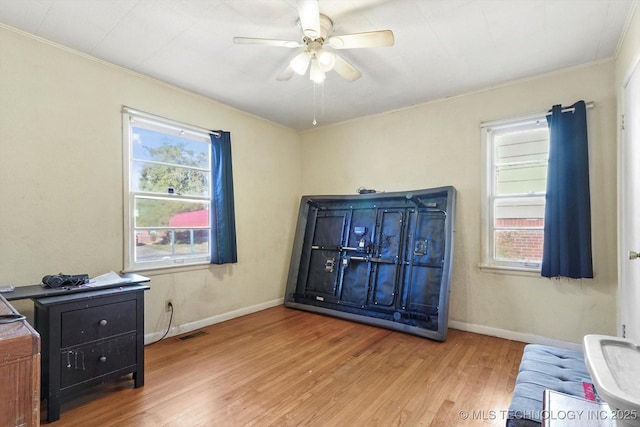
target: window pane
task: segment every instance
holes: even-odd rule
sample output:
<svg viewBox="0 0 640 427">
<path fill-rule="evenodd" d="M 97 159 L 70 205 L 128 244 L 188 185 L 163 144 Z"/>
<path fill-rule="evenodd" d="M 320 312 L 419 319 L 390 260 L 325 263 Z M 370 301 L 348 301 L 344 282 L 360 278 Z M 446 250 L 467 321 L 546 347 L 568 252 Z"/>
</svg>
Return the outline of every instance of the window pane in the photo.
<svg viewBox="0 0 640 427">
<path fill-rule="evenodd" d="M 497 228 L 510 228 L 523 227 L 528 228 L 544 226 L 545 203 L 545 197 L 532 197 L 526 198 L 508 198 L 495 200 L 494 207 L 494 226 Z"/>
<path fill-rule="evenodd" d="M 209 144 L 199 141 L 180 136 L 173 135 L 139 127 L 132 127 L 132 151 L 134 160 L 144 160 L 207 169 L 209 168 Z"/>
<path fill-rule="evenodd" d="M 494 210 L 494 218 L 495 258 L 502 261 L 512 261 L 538 263 L 542 260 L 543 235 L 545 202 L 544 197 L 532 197 L 528 198 L 517 198 L 499 199 L 495 201 Z"/>
<path fill-rule="evenodd" d="M 495 251 L 494 257 L 498 260 L 503 261 L 512 261 L 536 263 L 540 263 L 542 259 L 543 237 L 544 230 L 503 229 L 494 231 Z"/>
<path fill-rule="evenodd" d="M 501 164 L 537 160 L 547 161 L 548 157 L 549 146 L 548 137 L 548 127 L 544 126 L 543 128 L 532 129 L 514 132 L 504 133 L 496 135 L 495 144 L 496 142 L 496 163 Z"/>
<path fill-rule="evenodd" d="M 524 194 L 533 192 L 537 193 L 546 192 L 546 182 L 549 145 L 548 140 L 548 128 L 545 123 L 528 128 L 517 128 L 511 131 L 505 130 L 496 133 L 495 137 L 496 169 L 496 185 L 495 194 Z"/>
<path fill-rule="evenodd" d="M 135 256 L 136 262 L 155 261 L 176 258 L 183 258 L 193 256 L 205 256 L 209 254 L 209 231 L 204 229 L 182 228 L 184 229 L 142 230 L 136 230 L 136 239 Z"/>
<path fill-rule="evenodd" d="M 131 191 L 142 191 L 159 193 L 164 194 L 177 194 L 185 196 L 194 196 L 209 197 L 209 179 L 210 173 L 206 171 L 175 166 L 170 166 L 151 163 L 134 161 L 132 167 L 132 174 L 131 179 L 133 187 Z"/>
<path fill-rule="evenodd" d="M 531 164 L 512 166 L 498 166 L 496 169 L 496 195 L 513 194 L 544 193 L 546 189 L 547 163 L 541 164 Z"/>
<path fill-rule="evenodd" d="M 200 201 L 175 200 L 171 199 L 135 198 L 135 228 L 146 227 L 209 227 L 209 203 Z"/>
</svg>

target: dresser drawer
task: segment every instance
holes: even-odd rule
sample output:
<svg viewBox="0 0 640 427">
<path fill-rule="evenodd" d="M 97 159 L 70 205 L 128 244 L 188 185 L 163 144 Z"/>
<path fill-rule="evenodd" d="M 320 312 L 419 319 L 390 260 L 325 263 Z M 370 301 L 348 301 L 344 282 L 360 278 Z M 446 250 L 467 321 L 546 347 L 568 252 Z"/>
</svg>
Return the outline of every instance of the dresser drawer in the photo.
<svg viewBox="0 0 640 427">
<path fill-rule="evenodd" d="M 136 301 L 133 299 L 120 302 L 90 307 L 82 309 L 64 312 L 61 315 L 61 342 L 60 347 L 63 348 L 86 343 L 96 340 L 137 330 L 136 329 Z"/>
<path fill-rule="evenodd" d="M 101 377 L 120 370 L 127 370 L 131 371 L 131 367 L 136 365 L 136 334 L 133 333 L 116 338 L 110 339 L 87 345 L 62 350 L 60 359 L 61 369 L 61 389 Z"/>
</svg>

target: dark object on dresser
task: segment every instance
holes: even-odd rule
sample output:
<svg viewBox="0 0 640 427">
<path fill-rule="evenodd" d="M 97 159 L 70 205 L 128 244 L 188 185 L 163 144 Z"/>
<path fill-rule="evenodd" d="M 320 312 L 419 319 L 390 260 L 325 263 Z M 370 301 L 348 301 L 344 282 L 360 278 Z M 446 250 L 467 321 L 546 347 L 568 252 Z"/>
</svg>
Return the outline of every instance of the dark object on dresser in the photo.
<svg viewBox="0 0 640 427">
<path fill-rule="evenodd" d="M 144 292 L 149 286 L 134 284 L 125 286 L 35 299 L 35 322 L 42 339 L 42 396 L 47 399 L 47 421 L 51 422 L 59 419 L 61 399 L 93 386 L 129 373 L 133 373 L 134 388 L 144 386 Z"/>
<path fill-rule="evenodd" d="M 51 275 L 47 275 L 42 278 L 42 283 L 47 286 L 51 288 L 57 288 L 65 286 L 79 286 L 88 283 L 90 277 L 86 274 L 72 275 L 66 275 L 61 273 L 59 274 Z"/>
</svg>

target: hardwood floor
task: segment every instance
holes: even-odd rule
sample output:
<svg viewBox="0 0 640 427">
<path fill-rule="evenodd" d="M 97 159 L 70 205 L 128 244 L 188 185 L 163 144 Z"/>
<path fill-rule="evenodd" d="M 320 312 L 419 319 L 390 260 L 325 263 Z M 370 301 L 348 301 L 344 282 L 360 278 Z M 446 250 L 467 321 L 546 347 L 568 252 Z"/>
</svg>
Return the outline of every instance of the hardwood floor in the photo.
<svg viewBox="0 0 640 427">
<path fill-rule="evenodd" d="M 448 341 L 440 342 L 375 327 L 283 307 L 276 307 L 202 329 L 206 333 L 183 341 L 173 337 L 145 348 L 145 386 L 135 390 L 130 379 L 126 378 L 98 387 L 94 392 L 63 404 L 61 419 L 51 426 L 294 426 L 504 426 L 523 348 L 523 343 L 449 329 Z"/>
</svg>

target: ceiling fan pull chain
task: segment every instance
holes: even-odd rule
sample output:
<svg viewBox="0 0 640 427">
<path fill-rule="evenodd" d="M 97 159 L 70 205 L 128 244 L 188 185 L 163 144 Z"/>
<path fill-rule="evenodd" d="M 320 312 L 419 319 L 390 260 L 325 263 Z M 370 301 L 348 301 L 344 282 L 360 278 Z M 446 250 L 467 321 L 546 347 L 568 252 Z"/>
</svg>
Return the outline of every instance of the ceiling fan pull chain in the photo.
<svg viewBox="0 0 640 427">
<path fill-rule="evenodd" d="M 324 80 L 321 87 L 321 115 L 324 116 L 325 110 L 325 102 L 324 104 L 325 97 L 324 84 Z"/>
<path fill-rule="evenodd" d="M 313 121 L 312 123 L 315 127 L 317 123 L 316 118 L 316 83 L 314 82 L 312 82 L 313 86 Z"/>
</svg>

